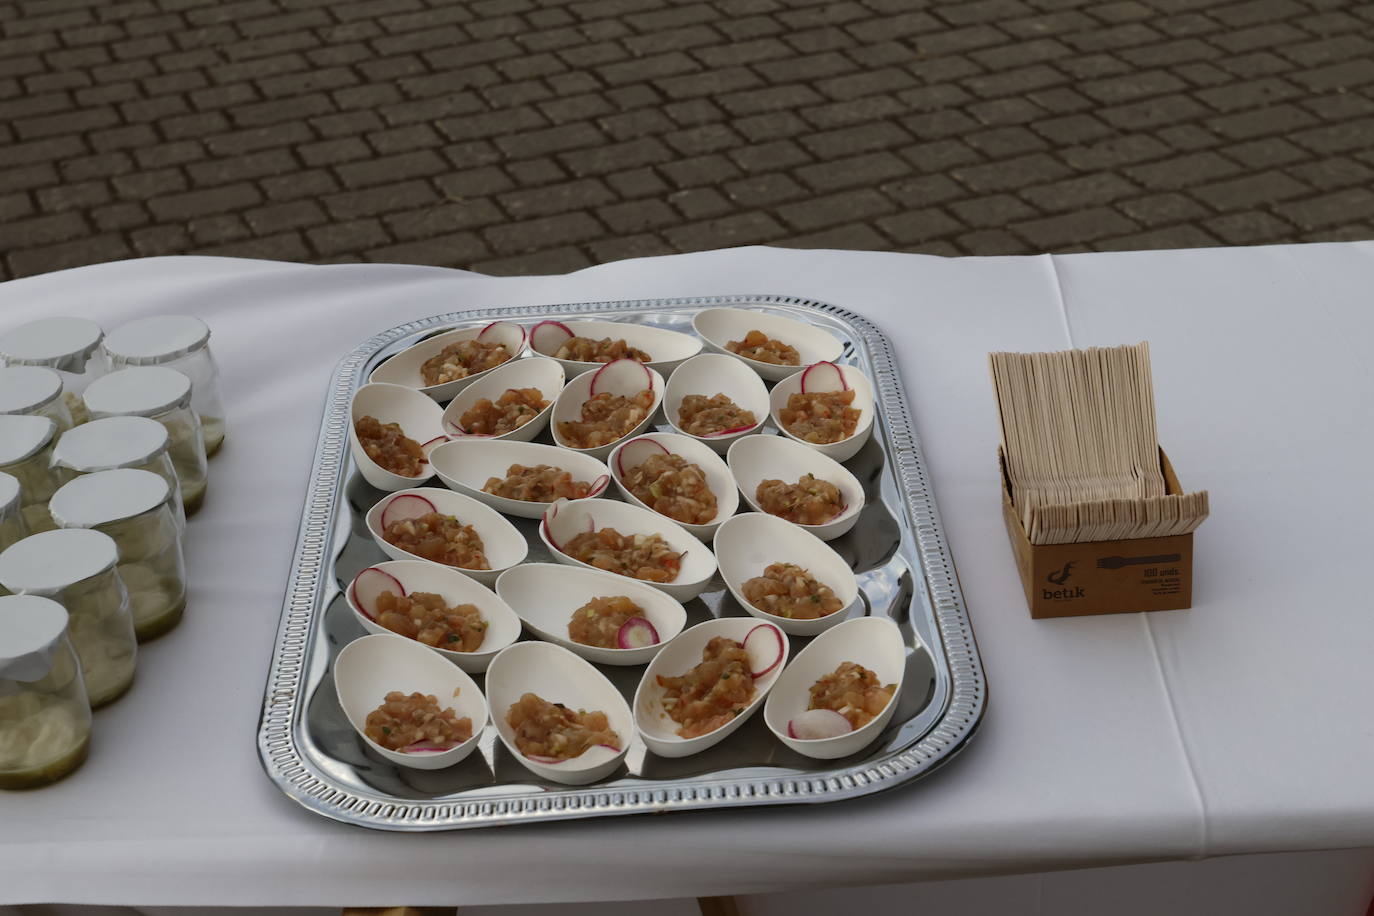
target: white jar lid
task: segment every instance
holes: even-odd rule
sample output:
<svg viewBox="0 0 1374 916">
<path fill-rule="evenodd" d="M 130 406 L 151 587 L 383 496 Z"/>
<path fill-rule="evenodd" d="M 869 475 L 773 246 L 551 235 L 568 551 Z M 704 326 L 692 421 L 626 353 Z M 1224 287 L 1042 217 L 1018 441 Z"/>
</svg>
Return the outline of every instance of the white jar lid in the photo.
<svg viewBox="0 0 1374 916">
<path fill-rule="evenodd" d="M 79 476 L 59 488 L 49 501 L 48 508 L 55 523 L 61 528 L 88 528 L 133 518 L 167 503 L 171 488 L 164 478 L 149 471 L 134 469 L 113 469 Z"/>
<path fill-rule="evenodd" d="M 20 497 L 20 485 L 18 479 L 8 473 L 0 472 L 0 518 L 7 516 L 18 504 Z"/>
<path fill-rule="evenodd" d="M 113 568 L 118 560 L 117 546 L 112 538 L 102 532 L 83 529 L 58 529 L 30 536 L 19 541 L 0 553 L 0 584 L 15 594 L 52 595 L 71 585 L 93 577 Z"/>
<path fill-rule="evenodd" d="M 61 395 L 63 388 L 62 378 L 52 369 L 35 366 L 13 366 L 0 369 L 0 415 L 27 414 L 34 412 L 51 403 Z"/>
<path fill-rule="evenodd" d="M 0 360 L 11 365 L 26 365 L 43 366 L 78 373 L 83 372 L 87 361 L 101 343 L 103 332 L 99 325 L 90 320 L 72 317 L 53 317 L 33 321 L 0 335 Z"/>
<path fill-rule="evenodd" d="M 63 467 L 83 473 L 142 466 L 146 464 L 168 449 L 170 437 L 165 426 L 153 419 L 139 416 L 112 416 L 91 421 L 64 432 L 58 439 L 53 451 L 51 462 L 53 467 Z"/>
<path fill-rule="evenodd" d="M 30 458 L 47 446 L 53 439 L 56 429 L 56 423 L 48 417 L 28 415 L 0 415 L 0 467 L 5 467 Z"/>
<path fill-rule="evenodd" d="M 93 417 L 128 415 L 152 417 L 189 404 L 191 392 L 191 381 L 186 375 L 167 367 L 143 366 L 115 371 L 94 381 L 84 393 L 84 401 Z"/>
<path fill-rule="evenodd" d="M 167 315 L 142 318 L 123 325 L 108 334 L 104 341 L 104 349 L 110 356 L 130 365 L 152 365 L 172 360 L 189 354 L 204 347 L 210 339 L 210 329 L 201 319 L 185 315 Z"/>
<path fill-rule="evenodd" d="M 47 675 L 52 666 L 52 656 L 57 643 L 65 633 L 68 623 L 68 613 L 62 605 L 50 599 L 31 595 L 0 596 L 0 678 L 26 682 L 36 681 Z"/>
</svg>

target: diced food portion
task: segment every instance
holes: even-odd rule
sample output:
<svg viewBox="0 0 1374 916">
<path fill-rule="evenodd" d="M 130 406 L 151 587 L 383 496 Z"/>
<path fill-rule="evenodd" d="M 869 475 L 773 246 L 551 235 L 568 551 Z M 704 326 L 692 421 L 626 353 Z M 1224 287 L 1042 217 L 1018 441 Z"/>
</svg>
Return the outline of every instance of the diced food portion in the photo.
<svg viewBox="0 0 1374 916">
<path fill-rule="evenodd" d="M 607 338 L 597 339 L 575 336 L 566 340 L 553 355 L 557 358 L 574 361 L 607 363 L 616 359 L 629 358 L 645 363 L 651 361 L 650 355 L 642 350 L 629 345 L 623 338 L 615 339 Z"/>
<path fill-rule="evenodd" d="M 578 757 L 592 747 L 603 746 L 619 751 L 622 746 L 620 736 L 611 728 L 607 715 L 601 711 L 572 710 L 560 703 L 551 703 L 533 693 L 526 693 L 507 710 L 506 721 L 513 732 L 516 748 L 525 756 L 546 762 L 556 762 Z"/>
<path fill-rule="evenodd" d="M 745 598 L 755 607 L 764 612 L 791 619 L 806 620 L 821 618 L 840 610 L 844 607 L 831 588 L 818 581 L 805 569 L 790 563 L 775 563 L 768 566 L 762 575 L 747 580 L 741 588 Z"/>
<path fill-rule="evenodd" d="M 399 476 L 418 477 L 423 471 L 426 460 L 420 443 L 406 436 L 398 423 L 383 423 L 368 414 L 355 421 L 355 430 L 359 443 L 368 457 L 380 467 Z"/>
<path fill-rule="evenodd" d="M 434 386 L 462 379 L 498 366 L 512 358 L 511 354 L 504 344 L 469 339 L 448 344 L 440 352 L 423 363 L 421 369 L 422 378 L 427 386 Z"/>
<path fill-rule="evenodd" d="M 443 597 L 435 593 L 417 592 L 399 596 L 385 589 L 375 600 L 376 622 L 391 631 L 430 646 L 457 652 L 475 652 L 482 644 L 488 625 L 475 605 L 465 604 L 449 607 Z"/>
<path fill-rule="evenodd" d="M 772 364 L 792 366 L 800 365 L 800 355 L 794 347 L 775 339 L 770 338 L 760 330 L 749 330 L 743 340 L 727 342 L 726 349 L 744 357 Z"/>
<path fill-rule="evenodd" d="M 495 436 L 511 432 L 534 419 L 550 402 L 543 398 L 541 391 L 537 388 L 511 389 L 505 391 L 495 402 L 487 398 L 478 399 L 473 405 L 461 414 L 459 424 L 462 430 L 471 435 Z"/>
<path fill-rule="evenodd" d="M 436 563 L 468 569 L 485 570 L 490 568 L 485 554 L 483 541 L 472 526 L 464 524 L 452 516 L 432 512 L 415 518 L 404 518 L 387 525 L 383 532 L 383 539 L 396 547 Z"/>
<path fill-rule="evenodd" d="M 619 635 L 622 627 L 631 619 L 644 617 L 643 609 L 626 596 L 595 597 L 575 611 L 568 625 L 569 638 L 575 642 L 590 646 L 611 649 L 620 648 Z"/>
<path fill-rule="evenodd" d="M 673 582 L 681 569 L 681 555 L 657 533 L 623 535 L 613 528 L 604 528 L 576 535 L 561 548 L 569 556 L 597 568 L 638 579 L 656 582 Z"/>
<path fill-rule="evenodd" d="M 796 524 L 815 525 L 827 522 L 839 515 L 846 508 L 841 492 L 834 484 L 817 478 L 808 473 L 801 476 L 797 483 L 790 484 L 778 479 L 764 479 L 756 489 L 755 498 L 761 510 Z"/>
<path fill-rule="evenodd" d="M 631 396 L 616 395 L 606 392 L 590 397 L 581 407 L 581 421 L 563 421 L 558 423 L 558 433 L 565 442 L 576 448 L 593 448 L 610 444 L 624 437 L 649 416 L 654 404 L 654 392 L 646 389 Z"/>
<path fill-rule="evenodd" d="M 828 709 L 843 715 L 853 729 L 857 729 L 871 721 L 884 710 L 895 692 L 895 684 L 882 685 L 874 672 L 854 662 L 844 661 L 832 672 L 823 676 L 811 686 L 809 710 Z"/>
<path fill-rule="evenodd" d="M 788 405 L 779 411 L 781 423 L 788 432 L 804 441 L 817 444 L 827 444 L 841 441 L 853 435 L 857 427 L 860 416 L 860 410 L 851 406 L 856 394 L 851 390 L 806 393 L 795 393 L 789 396 Z"/>
<path fill-rule="evenodd" d="M 710 397 L 694 394 L 685 396 L 679 408 L 678 427 L 689 434 L 703 437 L 747 429 L 756 425 L 758 421 L 753 412 L 742 408 L 726 395 L 718 393 Z"/>
<path fill-rule="evenodd" d="M 365 733 L 369 739 L 388 750 L 406 752 L 447 750 L 471 738 L 473 731 L 472 722 L 469 717 L 458 718 L 453 708 L 441 708 L 435 696 L 416 692 L 406 695 L 398 690 L 387 693 L 382 705 L 368 714 L 365 725 Z"/>
<path fill-rule="evenodd" d="M 656 454 L 626 472 L 623 482 L 633 495 L 655 511 L 681 522 L 692 524 L 705 524 L 714 519 L 717 513 L 717 499 L 707 482 L 706 475 L 699 466 L 675 454 Z"/>
<path fill-rule="evenodd" d="M 684 674 L 674 677 L 657 676 L 658 685 L 665 689 L 663 705 L 670 718 L 680 726 L 675 732 L 682 738 L 692 738 L 705 735 L 724 725 L 743 712 L 755 696 L 756 691 L 748 654 L 741 643 L 726 637 L 715 637 L 709 641 L 702 653 L 702 661 Z"/>
<path fill-rule="evenodd" d="M 571 473 L 561 468 L 543 464 L 532 466 L 513 464 L 508 467 L 505 478 L 489 477 L 482 490 L 493 495 L 524 501 L 551 502 L 561 498 L 582 499 L 590 495 L 592 483 L 574 480 Z"/>
</svg>

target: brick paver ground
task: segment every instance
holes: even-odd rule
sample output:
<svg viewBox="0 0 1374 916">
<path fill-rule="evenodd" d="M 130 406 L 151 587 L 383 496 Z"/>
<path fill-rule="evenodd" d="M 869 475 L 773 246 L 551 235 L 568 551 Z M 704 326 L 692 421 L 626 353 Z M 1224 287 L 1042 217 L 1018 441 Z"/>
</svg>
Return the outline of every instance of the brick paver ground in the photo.
<svg viewBox="0 0 1374 916">
<path fill-rule="evenodd" d="M 751 243 L 983 254 L 1374 238 L 1374 5 L 1364 0 L 560 0 L 0 0 L 0 276 L 20 276 L 102 260 L 168 253 L 213 253 L 312 261 L 377 260 L 464 266 L 495 273 L 556 272 L 623 257 Z"/>
</svg>

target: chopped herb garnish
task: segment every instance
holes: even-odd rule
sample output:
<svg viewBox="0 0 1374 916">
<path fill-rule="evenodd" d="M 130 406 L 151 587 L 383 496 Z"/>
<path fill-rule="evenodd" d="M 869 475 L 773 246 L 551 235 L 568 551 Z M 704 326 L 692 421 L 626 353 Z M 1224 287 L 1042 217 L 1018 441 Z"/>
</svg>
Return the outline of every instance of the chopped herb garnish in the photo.
<svg viewBox="0 0 1374 916">
<path fill-rule="evenodd" d="M 388 735 L 391 733 L 391 729 L 388 727 L 383 726 L 382 730 L 383 734 Z"/>
</svg>

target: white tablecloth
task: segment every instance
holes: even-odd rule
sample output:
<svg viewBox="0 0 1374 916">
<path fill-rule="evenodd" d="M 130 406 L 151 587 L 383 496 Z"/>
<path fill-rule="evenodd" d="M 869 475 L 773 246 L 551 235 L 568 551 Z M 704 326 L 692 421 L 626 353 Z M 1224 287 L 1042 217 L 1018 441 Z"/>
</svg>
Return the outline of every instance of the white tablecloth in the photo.
<svg viewBox="0 0 1374 916">
<path fill-rule="evenodd" d="M 191 607 L 181 627 L 143 650 L 135 691 L 99 716 L 92 759 L 69 781 L 37 792 L 0 795 L 0 902 L 307 905 L 440 904 L 620 899 L 767 891 L 1256 852 L 1374 846 L 1374 668 L 1368 661 L 1374 626 L 1367 589 L 1374 489 L 1370 481 L 1374 244 L 983 259 L 752 248 L 616 263 L 566 276 L 494 279 L 444 269 L 365 265 L 319 267 L 207 258 L 154 259 L 97 266 L 0 284 L 0 323 L 54 314 L 88 315 L 109 327 L 139 315 L 180 310 L 206 317 L 223 371 L 230 434 L 212 467 L 209 499 L 189 529 Z M 841 806 L 720 812 L 425 835 L 379 834 L 326 821 L 289 804 L 261 773 L 253 743 L 264 681 L 329 371 L 341 354 L 381 328 L 456 308 L 722 293 L 782 293 L 817 298 L 866 314 L 893 338 L 989 676 L 990 706 L 979 736 L 950 766 L 911 788 Z M 1215 516 L 1198 532 L 1195 607 L 1188 611 L 1031 622 L 999 517 L 995 418 L 984 355 L 991 349 L 1044 349 L 1151 340 L 1162 439 L 1186 487 L 1211 489 Z"/>
</svg>

